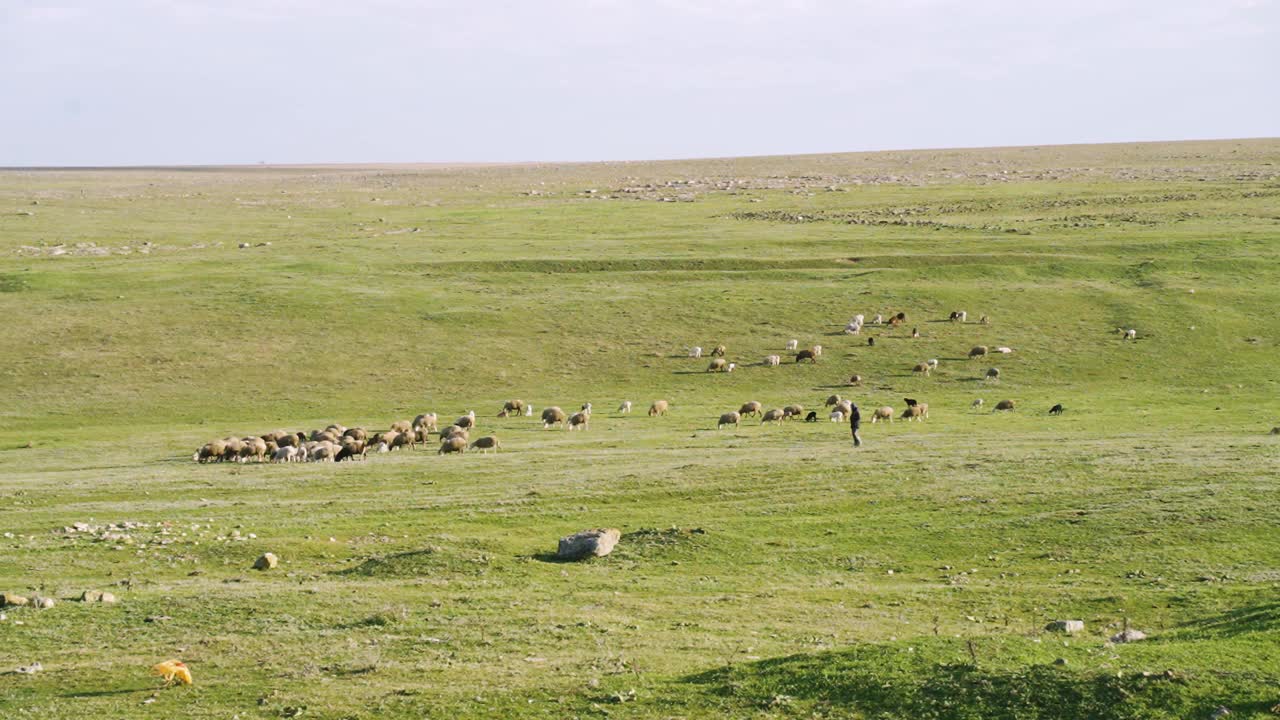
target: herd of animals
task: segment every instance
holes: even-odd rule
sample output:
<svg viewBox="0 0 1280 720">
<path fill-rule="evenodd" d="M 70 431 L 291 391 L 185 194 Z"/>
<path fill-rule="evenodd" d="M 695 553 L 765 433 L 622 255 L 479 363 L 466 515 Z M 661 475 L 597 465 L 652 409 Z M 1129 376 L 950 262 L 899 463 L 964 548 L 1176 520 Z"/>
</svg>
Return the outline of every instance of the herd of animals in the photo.
<svg viewBox="0 0 1280 720">
<path fill-rule="evenodd" d="M 256 436 L 230 437 L 207 442 L 193 454 L 195 462 L 337 462 L 367 458 L 367 454 L 389 452 L 439 441 L 438 454 L 460 453 L 473 450 L 497 452 L 501 446 L 497 436 L 487 435 L 471 441 L 471 432 L 476 429 L 476 414 L 472 410 L 442 429 L 436 413 L 422 413 L 413 419 L 394 422 L 387 431 L 371 433 L 362 427 L 348 428 L 336 423 L 310 432 L 277 430 Z M 799 403 L 767 410 L 758 401 L 745 402 L 738 410 L 721 414 L 716 427 L 739 426 L 744 417 L 758 417 L 761 424 L 786 421 L 803 416 L 806 422 L 818 422 L 817 410 L 807 412 Z M 571 414 L 556 406 L 544 408 L 539 416 L 544 429 L 560 427 L 570 430 L 588 430 L 593 407 L 589 401 Z M 831 422 L 840 422 L 851 415 L 853 402 L 833 393 L 825 401 Z M 801 350 L 797 339 L 786 342 L 786 350 L 794 352 L 794 361 L 816 363 L 824 350 L 820 344 Z M 712 358 L 706 372 L 732 372 L 738 365 L 726 359 L 727 348 L 720 344 L 710 351 Z M 899 417 L 910 422 L 929 418 L 929 404 L 904 397 L 906 407 Z M 533 416 L 534 408 L 518 399 L 507 400 L 496 417 Z M 1010 354 L 1012 348 L 978 345 L 967 353 L 970 360 L 986 357 L 990 353 Z M 868 324 L 895 327 L 905 324 L 907 315 L 901 312 L 886 319 L 878 314 Z M 893 421 L 897 411 L 889 405 L 872 409 L 870 422 Z M 668 400 L 655 400 L 648 409 L 648 416 L 665 416 L 671 407 Z M 865 316 L 858 314 L 844 328 L 845 335 L 861 335 Z M 913 373 L 927 376 L 939 365 L 936 358 L 913 366 Z M 1005 399 L 994 405 L 995 411 L 1014 411 L 1015 401 Z M 1136 340 L 1136 329 L 1116 328 L 1123 340 Z M 967 312 L 955 310 L 948 318 L 953 322 L 967 323 Z M 985 381 L 999 382 L 1000 371 L 995 367 L 986 370 Z M 781 363 L 781 355 L 768 355 L 761 364 L 774 367 Z M 633 404 L 623 400 L 616 412 L 629 415 Z M 846 382 L 851 386 L 862 385 L 862 377 L 854 373 Z M 689 358 L 702 358 L 702 347 L 689 348 Z M 1050 415 L 1061 415 L 1065 408 L 1058 403 L 1049 410 Z M 985 402 L 980 398 L 973 401 L 971 408 L 981 408 Z M 983 314 L 979 322 L 987 325 L 990 319 Z M 868 344 L 874 346 L 875 337 L 868 337 Z M 912 337 L 919 337 L 918 329 L 912 329 Z"/>
</svg>

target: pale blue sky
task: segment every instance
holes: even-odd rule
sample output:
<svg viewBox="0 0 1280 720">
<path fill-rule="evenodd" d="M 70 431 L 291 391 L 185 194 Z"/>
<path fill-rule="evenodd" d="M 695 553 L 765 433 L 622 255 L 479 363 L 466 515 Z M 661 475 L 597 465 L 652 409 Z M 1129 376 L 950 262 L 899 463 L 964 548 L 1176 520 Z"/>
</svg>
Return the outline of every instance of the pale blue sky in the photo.
<svg viewBox="0 0 1280 720">
<path fill-rule="evenodd" d="M 0 165 L 65 165 L 289 162 L 599 160 L 770 154 L 907 148 L 1266 136 L 1280 136 L 1280 4 L 1275 0 L 883 0 L 417 0 L 0 0 Z"/>
</svg>

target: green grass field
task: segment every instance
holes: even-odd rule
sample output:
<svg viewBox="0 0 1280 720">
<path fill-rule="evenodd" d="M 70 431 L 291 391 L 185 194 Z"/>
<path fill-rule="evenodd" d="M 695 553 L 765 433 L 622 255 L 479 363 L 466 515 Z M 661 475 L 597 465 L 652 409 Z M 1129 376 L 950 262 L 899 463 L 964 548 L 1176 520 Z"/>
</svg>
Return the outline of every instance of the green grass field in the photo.
<svg viewBox="0 0 1280 720">
<path fill-rule="evenodd" d="M 1269 431 L 1280 424 L 1280 139 L 578 165 L 319 167 L 0 171 L 0 417 L 0 591 L 58 598 L 53 609 L 5 608 L 0 639 L 0 718 L 224 718 L 1207 718 L 1223 705 L 1237 718 L 1271 717 L 1280 698 L 1280 438 Z M 195 464 L 190 454 L 211 438 L 340 424 L 378 429 L 430 410 L 446 421 L 473 409 L 503 452 L 437 456 L 433 447 L 338 464 Z M 716 417 L 748 400 L 818 409 L 821 422 L 716 429 Z M 542 407 L 595 405 L 590 431 L 543 430 L 535 418 L 495 418 L 510 397 Z M 614 554 L 579 564 L 552 560 L 559 536 L 602 525 L 625 533 Z M 869 424 L 869 410 L 910 396 L 931 405 L 927 423 Z M 820 406 L 834 392 L 864 409 L 863 449 Z M 149 666 L 174 657 L 189 663 L 196 684 L 162 689 Z M 852 314 L 908 313 L 906 328 L 840 332 Z M 713 375 L 686 348 L 722 344 L 737 371 Z M 791 338 L 826 348 L 817 365 L 791 363 L 782 345 Z M 1043 630 L 1054 619 L 1083 619 L 1086 630 L 1069 637 Z M 977 344 L 1013 347 L 1013 354 L 966 360 Z M 114 592 L 115 605 L 73 601 L 92 589 Z M 1149 639 L 1111 645 L 1126 622 Z M 138 523 L 111 535 L 63 528 Z M 250 569 L 266 550 L 282 559 L 272 572 Z M 645 416 L 656 398 L 672 402 L 669 416 Z M 940 367 L 926 379 L 910 368 L 932 357 Z M 1018 402 L 1010 414 L 990 410 L 1002 398 Z M 8 672 L 38 660 L 38 674 Z"/>
</svg>

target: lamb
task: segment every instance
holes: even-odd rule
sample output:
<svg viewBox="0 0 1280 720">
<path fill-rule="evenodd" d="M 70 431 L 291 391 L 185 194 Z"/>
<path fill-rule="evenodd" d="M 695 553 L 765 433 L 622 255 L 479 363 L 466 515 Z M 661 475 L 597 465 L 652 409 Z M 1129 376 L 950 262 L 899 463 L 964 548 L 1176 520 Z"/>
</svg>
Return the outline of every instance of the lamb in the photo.
<svg viewBox="0 0 1280 720">
<path fill-rule="evenodd" d="M 1015 409 L 1015 404 L 1013 400 L 1001 400 L 995 407 L 995 411 L 1010 411 Z"/>
<path fill-rule="evenodd" d="M 726 346 L 722 344 L 717 346 L 711 351 L 711 355 L 718 357 L 724 357 L 726 353 Z"/>
<path fill-rule="evenodd" d="M 969 351 L 968 356 L 969 359 L 974 359 L 982 357 L 988 354 L 988 347 L 983 345 L 975 346 Z"/>
<path fill-rule="evenodd" d="M 591 402 L 584 402 L 580 408 L 580 410 L 586 412 L 590 413 L 593 407 Z"/>
<path fill-rule="evenodd" d="M 1011 348 L 1003 346 L 995 347 L 995 351 L 1002 354 L 1009 354 L 1013 352 Z"/>
<path fill-rule="evenodd" d="M 984 400 L 981 398 L 976 398 L 971 404 L 971 409 L 976 409 L 981 408 L 984 404 Z"/>
<path fill-rule="evenodd" d="M 617 412 L 621 414 L 629 414 L 632 409 L 632 402 L 628 400 L 629 401 L 623 401 L 618 408 Z"/>
<path fill-rule="evenodd" d="M 277 449 L 272 455 L 271 462 L 275 463 L 288 462 L 295 462 L 299 460 L 299 456 L 300 448 L 293 446 L 284 446 Z"/>
<path fill-rule="evenodd" d="M 458 436 L 445 439 L 441 444 L 437 454 L 460 453 L 464 453 L 469 445 L 465 437 Z"/>
<path fill-rule="evenodd" d="M 847 384 L 856 386 L 861 384 L 863 379 L 861 375 L 855 374 L 851 375 Z"/>
<path fill-rule="evenodd" d="M 584 410 L 571 415 L 568 421 L 568 430 L 572 431 L 580 428 L 584 430 L 589 429 L 590 412 Z"/>
<path fill-rule="evenodd" d="M 524 415 L 527 417 L 532 417 L 534 409 L 532 405 L 527 405 L 525 409 Z"/>
<path fill-rule="evenodd" d="M 831 422 L 842 422 L 846 414 L 841 410 L 838 409 L 831 412 L 829 417 Z"/>
<path fill-rule="evenodd" d="M 783 416 L 785 420 L 795 416 L 801 416 L 804 412 L 804 406 L 797 404 L 791 404 L 783 408 Z"/>
<path fill-rule="evenodd" d="M 669 402 L 665 400 L 654 400 L 648 412 L 649 417 L 650 416 L 666 415 L 669 409 Z"/>
<path fill-rule="evenodd" d="M 845 334 L 854 335 L 859 335 L 861 331 L 862 326 L 860 324 L 850 323 L 845 326 L 844 331 Z"/>
<path fill-rule="evenodd" d="M 492 450 L 496 453 L 500 449 L 500 444 L 496 436 L 485 436 L 471 443 L 470 449 L 480 449 L 483 454 L 487 454 L 488 450 Z"/>
<path fill-rule="evenodd" d="M 1054 405 L 1049 411 L 1049 415 L 1060 415 L 1066 410 L 1061 403 Z"/>
<path fill-rule="evenodd" d="M 767 366 L 776 366 L 780 365 L 781 359 L 780 355 L 767 355 L 764 360 L 764 364 Z"/>
<path fill-rule="evenodd" d="M 703 351 L 702 347 L 698 346 L 694 346 L 689 348 L 688 355 L 689 358 L 697 359 L 702 357 Z"/>
<path fill-rule="evenodd" d="M 932 368 L 926 363 L 921 363 L 913 366 L 913 373 L 919 373 L 927 377 L 929 376 Z"/>
<path fill-rule="evenodd" d="M 771 409 L 763 414 L 761 418 L 761 424 L 769 422 L 777 422 L 783 420 L 785 416 L 783 409 Z"/>
<path fill-rule="evenodd" d="M 437 429 L 438 418 L 436 413 L 423 413 L 414 418 L 413 425 L 414 428 L 424 430 L 428 432 L 435 432 Z"/>
<path fill-rule="evenodd" d="M 740 426 L 741 415 L 737 412 L 728 412 L 730 413 L 725 413 L 720 416 L 717 429 L 721 429 L 726 425 L 733 425 L 735 428 Z"/>
<path fill-rule="evenodd" d="M 816 355 L 812 350 L 806 349 L 798 352 L 795 357 L 795 362 L 798 364 L 804 360 L 808 360 L 812 363 L 816 364 Z"/>
<path fill-rule="evenodd" d="M 744 416 L 760 416 L 763 412 L 763 408 L 761 403 L 757 401 L 748 401 L 741 406 L 738 412 L 739 415 Z"/>
<path fill-rule="evenodd" d="M 925 363 L 932 369 L 936 370 L 939 364 L 938 359 L 934 358 L 935 359 L 930 359 Z"/>
<path fill-rule="evenodd" d="M 351 438 L 362 442 L 366 442 L 368 438 L 368 431 L 361 427 L 355 427 L 344 431 L 344 437 Z"/>
<path fill-rule="evenodd" d="M 815 358 L 821 356 L 824 348 L 820 345 L 813 345 L 811 350 Z"/>
<path fill-rule="evenodd" d="M 502 411 L 499 413 L 499 417 L 507 417 L 512 414 L 519 415 L 523 413 L 525 405 L 523 401 L 518 399 L 514 399 L 504 402 Z"/>
<path fill-rule="evenodd" d="M 727 367 L 725 371 L 730 373 L 733 372 L 736 367 L 736 363 L 732 362 L 730 362 Z"/>
<path fill-rule="evenodd" d="M 808 423 L 817 423 L 817 415 L 816 411 L 811 411 L 805 416 L 804 421 Z"/>
<path fill-rule="evenodd" d="M 884 319 L 882 314 L 877 314 L 872 318 L 871 324 L 880 325 L 884 323 Z"/>
<path fill-rule="evenodd" d="M 918 338 L 921 336 L 918 330 L 918 328 L 913 328 L 911 336 L 913 338 Z"/>
<path fill-rule="evenodd" d="M 894 415 L 894 409 L 890 406 L 882 406 L 874 411 L 871 421 L 872 425 L 880 420 L 886 420 L 890 423 L 892 423 Z"/>
<path fill-rule="evenodd" d="M 791 339 L 786 343 L 785 350 L 790 351 L 794 351 L 798 349 L 798 339 Z"/>
<path fill-rule="evenodd" d="M 963 311 L 953 311 L 950 315 L 950 320 L 954 322 L 959 322 L 963 323 L 967 322 L 967 312 Z"/>
<path fill-rule="evenodd" d="M 984 381 L 994 382 L 998 382 L 1000 377 L 1000 369 L 992 367 L 994 368 L 990 368 L 986 371 Z"/>
<path fill-rule="evenodd" d="M 563 426 L 567 419 L 566 413 L 560 408 L 556 406 L 552 406 L 544 409 L 541 414 L 541 419 L 545 429 L 549 429 L 553 425 L 559 424 Z"/>
<path fill-rule="evenodd" d="M 1131 328 L 1127 329 L 1121 328 L 1116 328 L 1122 335 L 1124 340 L 1136 340 L 1136 329 Z"/>
<path fill-rule="evenodd" d="M 716 357 L 711 362 L 707 368 L 706 372 L 724 372 L 728 364 L 724 358 Z"/>
<path fill-rule="evenodd" d="M 843 399 L 837 394 L 833 394 L 828 397 L 824 403 L 824 407 L 828 407 L 837 405 L 841 403 Z"/>
<path fill-rule="evenodd" d="M 928 418 L 928 403 L 918 403 L 905 409 L 901 417 L 909 421 L 919 420 L 923 421 Z"/>
</svg>

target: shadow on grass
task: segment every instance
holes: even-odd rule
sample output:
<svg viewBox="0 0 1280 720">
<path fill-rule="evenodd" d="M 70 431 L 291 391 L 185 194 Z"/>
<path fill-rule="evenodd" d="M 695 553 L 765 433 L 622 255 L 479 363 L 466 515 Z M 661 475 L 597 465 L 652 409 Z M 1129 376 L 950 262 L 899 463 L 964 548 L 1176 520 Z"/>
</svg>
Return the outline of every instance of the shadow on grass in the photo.
<svg viewBox="0 0 1280 720">
<path fill-rule="evenodd" d="M 62 694 L 62 697 L 69 698 L 84 698 L 107 697 L 137 693 L 143 693 L 163 689 L 159 683 L 154 685 L 141 686 L 126 688 L 121 688 L 110 690 L 91 690 L 75 691 Z"/>
<path fill-rule="evenodd" d="M 1234 609 L 1216 616 L 1190 621 L 1179 626 L 1177 635 L 1181 639 L 1213 639 L 1228 638 L 1249 633 L 1272 631 L 1280 628 L 1280 601 L 1263 603 Z"/>
</svg>

